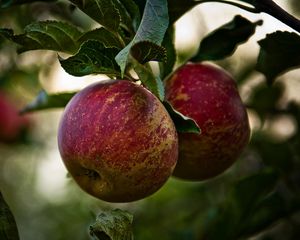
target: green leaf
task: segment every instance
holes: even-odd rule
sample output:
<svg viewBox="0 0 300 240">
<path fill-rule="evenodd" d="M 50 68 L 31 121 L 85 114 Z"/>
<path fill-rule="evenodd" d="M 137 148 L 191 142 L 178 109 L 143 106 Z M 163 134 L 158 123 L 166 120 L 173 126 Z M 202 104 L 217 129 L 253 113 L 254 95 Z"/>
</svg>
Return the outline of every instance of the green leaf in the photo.
<svg viewBox="0 0 300 240">
<path fill-rule="evenodd" d="M 190 10 L 195 6 L 199 4 L 199 1 L 193 0 L 168 0 L 168 4 L 170 20 L 170 24 L 172 24 L 177 20 L 183 15 Z"/>
<path fill-rule="evenodd" d="M 163 62 L 161 61 L 166 61 L 167 56 L 166 54 L 166 50 L 162 47 L 151 42 L 147 41 L 142 41 L 133 45 L 131 49 L 131 54 L 139 63 L 143 64 L 150 61 L 158 61 Z"/>
<path fill-rule="evenodd" d="M 131 15 L 130 14 L 125 7 L 123 3 L 123 1 L 115 0 L 113 2 L 113 3 L 115 6 L 120 15 L 120 21 L 121 19 L 120 26 L 120 27 L 126 30 L 130 35 L 134 35 L 133 23 L 133 19 L 131 19 Z M 131 7 L 134 7 L 134 2 L 131 2 Z M 127 3 L 129 3 L 129 0 L 127 0 Z M 137 10 L 138 10 L 137 6 L 136 9 Z"/>
<path fill-rule="evenodd" d="M 106 29 L 104 28 L 98 28 L 84 33 L 77 41 L 80 45 L 86 41 L 91 40 L 96 40 L 104 44 L 106 48 L 107 47 L 115 47 L 121 49 L 122 47 L 122 43 L 120 43 L 119 39 L 112 33 Z"/>
<path fill-rule="evenodd" d="M 137 31 L 139 25 L 141 20 L 141 14 L 140 10 L 138 6 L 134 0 L 121 0 L 122 3 L 126 9 L 131 18 L 133 29 L 135 31 Z"/>
<path fill-rule="evenodd" d="M 17 5 L 30 3 L 40 1 L 42 0 L 2 0 L 0 2 L 0 6 L 1 8 L 5 8 L 9 7 L 13 5 Z M 43 0 L 45 2 L 52 2 L 57 0 Z"/>
<path fill-rule="evenodd" d="M 41 110 L 57 108 L 62 108 L 66 106 L 67 104 L 76 93 L 77 92 L 64 93 L 52 94 L 48 94 L 46 91 L 42 90 L 33 101 L 22 109 L 21 112 L 22 114 L 25 113 Z"/>
<path fill-rule="evenodd" d="M 19 236 L 17 226 L 13 215 L 7 204 L 4 199 L 1 192 L 0 193 L 0 239 L 3 240 L 19 240 Z"/>
<path fill-rule="evenodd" d="M 253 90 L 250 97 L 247 105 L 252 109 L 254 109 L 258 114 L 262 121 L 263 120 L 264 120 L 266 116 L 270 114 L 275 110 L 278 103 L 282 97 L 284 93 L 284 86 L 283 84 L 278 82 L 278 83 L 271 86 L 267 86 L 266 84 L 256 86 Z"/>
<path fill-rule="evenodd" d="M 276 222 L 282 218 L 287 217 L 300 209 L 299 201 L 295 206 L 291 201 L 287 201 L 287 198 L 282 194 L 278 192 L 274 192 L 261 201 L 256 208 L 251 217 L 245 220 L 244 228 L 240 232 L 239 236 L 247 237 L 252 236 L 259 233 Z"/>
<path fill-rule="evenodd" d="M 26 26 L 24 30 L 25 32 L 24 34 L 14 35 L 12 30 L 8 29 L 0 29 L 0 35 L 20 45 L 19 51 L 20 53 L 31 50 L 44 49 L 64 52 L 69 53 L 73 53 L 77 51 L 78 45 L 76 41 L 82 34 L 76 27 L 66 23 L 54 21 L 47 21 L 43 22 L 36 22 Z"/>
<path fill-rule="evenodd" d="M 255 148 L 258 152 L 264 163 L 265 164 L 277 170 L 284 175 L 288 175 L 295 167 L 294 160 L 295 152 L 293 148 L 294 144 L 289 141 L 281 142 L 277 142 L 271 137 L 266 134 L 258 133 L 253 135 L 251 141 L 251 146 Z"/>
<path fill-rule="evenodd" d="M 261 72 L 265 75 L 269 84 L 273 83 L 274 79 L 278 76 L 292 69 L 300 67 L 300 37 L 298 34 L 290 32 L 284 32 L 278 31 L 272 34 L 268 34 L 266 38 L 258 42 L 260 46 L 260 51 L 257 63 L 256 69 Z"/>
<path fill-rule="evenodd" d="M 68 0 L 71 2 L 93 19 L 99 23 L 104 27 L 113 32 L 117 33 L 121 22 L 121 18 L 120 13 L 116 7 L 115 2 L 118 0 Z"/>
<path fill-rule="evenodd" d="M 143 65 L 138 62 L 133 58 L 131 60 L 132 64 L 133 62 L 133 67 L 143 85 L 149 90 L 162 101 L 164 100 L 164 87 L 162 81 L 159 76 L 154 76 L 152 70 Z"/>
<path fill-rule="evenodd" d="M 98 215 L 95 223 L 90 226 L 90 235 L 95 238 L 93 239 L 100 240 L 133 240 L 133 236 L 132 227 L 133 216 L 129 213 L 125 211 L 118 209 L 114 209 L 116 210 L 104 211 Z"/>
<path fill-rule="evenodd" d="M 118 76 L 120 75 L 119 67 L 115 61 L 114 58 L 118 52 L 118 49 L 113 47 L 107 48 L 100 41 L 91 40 L 83 43 L 79 50 L 77 54 L 64 60 L 60 60 L 60 64 L 65 70 L 68 73 L 75 76 L 82 76 L 92 74 L 102 74 Z"/>
<path fill-rule="evenodd" d="M 241 16 L 237 15 L 234 19 L 226 24 L 215 30 L 205 37 L 202 41 L 199 48 L 198 53 L 191 60 L 195 62 L 207 60 L 219 60 L 229 56 L 233 54 L 237 47 L 239 45 L 245 42 L 254 34 L 256 26 L 261 25 L 263 21 L 258 21 L 253 23 L 246 19 Z"/>
<path fill-rule="evenodd" d="M 273 190 L 278 180 L 278 173 L 271 169 L 267 168 L 262 171 L 242 179 L 236 183 L 232 191 L 231 196 L 232 203 L 234 203 L 234 207 L 239 208 L 241 214 L 243 213 L 251 211 L 251 206 L 253 206 Z"/>
<path fill-rule="evenodd" d="M 271 193 L 276 185 L 278 180 L 278 174 L 273 170 L 268 168 L 244 178 L 235 183 L 226 200 L 226 201 L 221 204 L 218 211 L 210 221 L 206 227 L 206 232 L 204 233 L 205 239 L 215 240 L 224 239 L 237 239 L 238 236 L 244 228 L 245 220 L 251 217 L 259 203 Z"/>
<path fill-rule="evenodd" d="M 163 40 L 164 36 L 169 24 L 168 13 L 167 0 L 147 0 L 145 7 L 143 16 L 140 24 L 135 36 L 131 42 L 122 50 L 118 54 L 115 59 L 119 66 L 120 66 L 122 75 L 123 75 L 127 64 L 131 48 L 135 44 L 142 41 L 149 41 L 155 44 L 160 45 Z"/>
<path fill-rule="evenodd" d="M 166 33 L 164 39 L 162 43 L 162 45 L 166 50 L 167 54 L 167 58 L 165 62 L 161 62 L 159 63 L 160 71 L 160 75 L 162 79 L 164 79 L 171 73 L 172 73 L 174 66 L 176 62 L 176 56 L 177 58 L 174 42 L 174 27 L 170 27 Z"/>
<path fill-rule="evenodd" d="M 169 102 L 165 101 L 163 103 L 165 107 L 173 121 L 175 125 L 177 131 L 183 133 L 193 133 L 200 134 L 201 132 L 201 130 L 197 124 L 194 120 L 182 114 L 174 109 Z"/>
</svg>

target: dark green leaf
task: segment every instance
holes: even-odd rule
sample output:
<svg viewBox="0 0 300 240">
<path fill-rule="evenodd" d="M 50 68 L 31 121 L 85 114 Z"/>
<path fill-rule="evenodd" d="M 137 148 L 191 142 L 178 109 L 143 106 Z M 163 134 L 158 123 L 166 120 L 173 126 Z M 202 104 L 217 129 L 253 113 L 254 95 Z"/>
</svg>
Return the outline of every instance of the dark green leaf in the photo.
<svg viewBox="0 0 300 240">
<path fill-rule="evenodd" d="M 121 0 L 122 3 L 126 9 L 131 18 L 132 24 L 134 31 L 137 31 L 139 25 L 141 20 L 141 14 L 140 10 L 138 6 L 134 0 Z"/>
<path fill-rule="evenodd" d="M 64 60 L 60 60 L 61 65 L 65 70 L 68 73 L 75 76 L 82 76 L 92 74 L 102 74 L 118 76 L 120 75 L 119 67 L 115 61 L 114 58 L 118 52 L 118 48 L 106 48 L 100 41 L 91 40 L 83 43 L 79 50 L 77 54 L 69 58 Z"/>
<path fill-rule="evenodd" d="M 147 41 L 142 41 L 133 45 L 131 49 L 131 54 L 139 63 L 143 64 L 149 61 L 158 61 L 163 62 L 161 61 L 166 61 L 167 56 L 166 54 L 166 50 L 162 47 L 151 42 Z"/>
<path fill-rule="evenodd" d="M 160 75 L 162 79 L 163 79 L 173 71 L 174 66 L 176 62 L 176 51 L 174 43 L 174 27 L 170 27 L 166 33 L 164 39 L 162 43 L 162 46 L 166 49 L 167 53 L 167 57 L 166 62 L 161 62 L 159 63 L 160 71 Z"/>
<path fill-rule="evenodd" d="M 135 36 L 131 42 L 116 56 L 116 60 L 121 69 L 122 76 L 123 75 L 126 67 L 131 48 L 135 44 L 142 41 L 149 41 L 155 44 L 160 45 L 163 40 L 166 31 L 169 23 L 168 18 L 168 13 L 167 0 L 147 0 L 145 7 L 143 16 L 140 24 Z"/>
<path fill-rule="evenodd" d="M 236 183 L 231 194 L 231 199 L 234 203 L 234 207 L 238 207 L 241 213 L 245 213 L 251 211 L 251 206 L 253 206 L 259 201 L 271 192 L 274 188 L 277 182 L 278 178 L 278 174 L 271 169 L 267 169 L 242 179 Z"/>
<path fill-rule="evenodd" d="M 199 4 L 199 1 L 191 0 L 168 0 L 169 15 L 170 19 L 170 24 L 172 24 L 177 20 L 183 15 L 190 10 L 195 6 Z"/>
<path fill-rule="evenodd" d="M 135 71 L 138 75 L 140 80 L 144 86 L 160 99 L 162 102 L 164 98 L 164 87 L 162 81 L 158 76 L 154 76 L 152 70 L 143 65 L 138 62 L 133 58 L 131 60 L 133 67 Z"/>
<path fill-rule="evenodd" d="M 9 7 L 13 5 L 27 4 L 28 3 L 40 1 L 42 0 L 2 0 L 0 2 L 0 7 L 3 8 Z M 43 0 L 45 2 L 52 2 L 57 0 Z"/>
<path fill-rule="evenodd" d="M 294 68 L 300 67 L 300 36 L 295 33 L 289 32 L 284 32 L 278 31 L 272 34 L 268 34 L 266 38 L 258 42 L 260 46 L 260 51 L 257 64 L 256 69 L 261 72 L 265 75 L 269 84 L 271 84 L 277 76 L 286 72 Z"/>
<path fill-rule="evenodd" d="M 120 14 L 120 18 L 121 22 L 120 23 L 120 27 L 127 31 L 129 34 L 134 35 L 133 23 L 133 19 L 131 19 L 131 16 L 125 7 L 122 1 L 116 0 L 114 0 L 113 3 L 115 6 L 115 7 L 119 13 Z M 131 1 L 131 7 L 133 7 L 135 6 L 134 2 Z M 127 3 L 129 3 L 129 0 L 127 0 Z M 138 10 L 138 8 L 135 9 Z"/>
<path fill-rule="evenodd" d="M 299 211 L 300 207 L 299 200 L 297 204 L 293 203 L 293 201 L 288 201 L 286 196 L 285 198 L 282 193 L 274 192 L 261 201 L 257 206 L 251 217 L 245 220 L 244 228 L 241 231 L 239 235 L 244 237 L 248 237 L 258 233 L 262 231 L 276 222 L 282 218 L 287 217 L 297 211 Z"/>
<path fill-rule="evenodd" d="M 220 205 L 218 212 L 214 216 L 208 223 L 208 225 L 204 234 L 204 238 L 212 240 L 227 239 L 237 239 L 237 235 L 244 229 L 244 219 L 251 217 L 257 206 L 264 198 L 270 194 L 274 188 L 278 180 L 278 176 L 273 170 L 269 169 L 265 169 L 259 172 L 242 179 L 235 184 L 232 189 L 225 202 Z"/>
<path fill-rule="evenodd" d="M 269 86 L 265 85 L 267 84 L 259 85 L 255 88 L 254 87 L 248 103 L 249 107 L 257 112 L 261 119 L 262 120 L 264 120 L 265 116 L 272 113 L 275 109 L 279 101 L 283 95 L 284 93 L 284 85 L 281 83 L 280 83 Z"/>
<path fill-rule="evenodd" d="M 104 211 L 98 215 L 95 223 L 90 226 L 90 234 L 94 239 L 99 240 L 133 240 L 133 236 L 132 227 L 133 216 L 129 213 L 125 211 L 118 209 L 114 209 L 116 210 Z"/>
<path fill-rule="evenodd" d="M 119 12 L 114 3 L 118 0 L 69 0 L 85 13 L 104 27 L 113 32 L 117 33 L 121 22 L 121 17 Z"/>
<path fill-rule="evenodd" d="M 219 60 L 229 56 L 233 54 L 237 47 L 239 45 L 245 42 L 254 34 L 256 26 L 261 25 L 263 21 L 260 21 L 253 23 L 246 19 L 241 16 L 236 15 L 233 20 L 217 29 L 212 32 L 201 41 L 200 47 L 197 54 L 191 60 L 196 62 L 200 61 L 209 60 Z"/>
<path fill-rule="evenodd" d="M 274 138 L 270 138 L 265 134 L 254 134 L 251 141 L 251 146 L 254 146 L 257 151 L 265 164 L 272 167 L 280 172 L 284 174 L 289 174 L 293 170 L 294 166 L 293 162 L 294 158 L 294 153 L 292 145 L 289 141 L 279 143 L 274 141 Z"/>
<path fill-rule="evenodd" d="M 201 132 L 201 130 L 197 124 L 194 120 L 190 118 L 185 116 L 179 112 L 174 109 L 169 102 L 165 101 L 163 103 L 173 121 L 178 132 L 187 133 L 193 133 L 200 134 Z"/>
<path fill-rule="evenodd" d="M 78 40 L 78 42 L 80 45 L 84 42 L 90 40 L 96 40 L 104 44 L 106 48 L 107 47 L 111 47 L 122 48 L 122 45 L 117 37 L 109 31 L 104 28 L 98 28 L 84 33 Z"/>
<path fill-rule="evenodd" d="M 13 215 L 7 204 L 4 199 L 1 192 L 0 193 L 0 239 L 3 240 L 19 240 L 19 236 L 17 226 Z"/>
<path fill-rule="evenodd" d="M 56 108 L 61 108 L 65 107 L 70 100 L 76 93 L 76 92 L 65 93 L 51 94 L 50 95 L 46 93 L 46 91 L 42 90 L 34 100 L 23 109 L 22 109 L 21 113 L 25 113 L 30 112 L 41 110 Z"/>
<path fill-rule="evenodd" d="M 6 29 L 0 29 L 0 35 L 20 45 L 19 52 L 22 52 L 31 50 L 44 49 L 65 52 L 69 53 L 73 53 L 77 51 L 78 47 L 76 40 L 80 37 L 82 33 L 75 27 L 66 23 L 59 22 L 55 21 L 47 21 L 43 22 L 36 22 L 26 26 L 24 30 L 25 32 L 24 34 L 14 35 L 12 30 Z"/>
</svg>

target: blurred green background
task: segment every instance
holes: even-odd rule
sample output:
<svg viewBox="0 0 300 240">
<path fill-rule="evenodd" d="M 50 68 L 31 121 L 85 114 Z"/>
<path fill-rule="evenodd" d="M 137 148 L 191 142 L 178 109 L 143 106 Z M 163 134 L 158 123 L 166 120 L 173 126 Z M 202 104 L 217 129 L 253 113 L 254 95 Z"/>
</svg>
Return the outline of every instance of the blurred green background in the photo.
<svg viewBox="0 0 300 240">
<path fill-rule="evenodd" d="M 56 143 L 57 129 L 62 109 L 44 111 L 28 114 L 30 125 L 12 141 L 0 141 L 0 185 L 1 191 L 15 216 L 21 239 L 26 240 L 36 239 L 41 240 L 89 239 L 88 228 L 100 211 L 106 209 L 120 208 L 128 211 L 134 215 L 133 227 L 135 239 L 148 240 L 152 239 L 175 240 L 212 239 L 300 239 L 300 158 L 300 93 L 300 70 L 293 70 L 279 77 L 272 87 L 268 87 L 263 76 L 254 70 L 256 58 L 259 50 L 256 41 L 277 29 L 290 30 L 273 18 L 251 14 L 234 7 L 210 3 L 195 8 L 182 17 L 176 24 L 176 44 L 178 51 L 178 64 L 189 58 L 197 50 L 199 41 L 210 31 L 228 21 L 236 14 L 241 14 L 252 20 L 264 18 L 264 24 L 247 43 L 239 47 L 233 56 L 216 63 L 227 69 L 237 80 L 241 96 L 247 106 L 252 130 L 251 142 L 234 166 L 217 178 L 199 183 L 186 182 L 171 178 L 162 189 L 147 199 L 127 204 L 110 204 L 96 199 L 81 191 L 68 175 L 60 158 Z M 17 55 L 15 46 L 0 37 L 0 89 L 17 109 L 21 109 L 37 95 L 40 89 L 45 89 L 50 92 L 56 92 L 77 90 L 94 81 L 106 78 L 102 76 L 78 78 L 69 76 L 59 67 L 56 52 L 35 51 Z M 0 10 L 0 27 L 12 28 L 19 34 L 28 23 L 36 20 L 55 19 L 70 21 L 83 28 L 93 28 L 96 24 L 79 11 L 73 8 L 63 1 L 56 3 L 34 3 Z M 284 8 L 295 14 L 300 14 L 298 0 L 278 1 Z"/>
</svg>

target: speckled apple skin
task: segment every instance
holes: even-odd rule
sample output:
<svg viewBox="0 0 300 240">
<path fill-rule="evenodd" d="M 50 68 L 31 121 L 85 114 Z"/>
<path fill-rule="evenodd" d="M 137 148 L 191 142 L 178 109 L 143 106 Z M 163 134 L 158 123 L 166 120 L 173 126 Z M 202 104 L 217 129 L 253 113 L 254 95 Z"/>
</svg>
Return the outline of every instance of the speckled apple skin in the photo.
<svg viewBox="0 0 300 240">
<path fill-rule="evenodd" d="M 230 75 L 222 69 L 214 65 L 199 63 L 189 63 L 179 68 L 166 82 L 166 98 L 174 108 L 183 114 L 194 119 L 202 130 L 200 135 L 192 133 L 183 133 L 179 134 L 179 155 L 178 162 L 173 175 L 180 178 L 188 180 L 205 180 L 221 174 L 235 162 L 249 141 L 250 131 L 247 113 L 239 95 L 236 84 Z"/>
<path fill-rule="evenodd" d="M 127 80 L 110 80 L 91 85 L 81 91 L 73 97 L 66 107 L 59 126 L 58 141 L 59 151 L 67 169 L 81 188 L 92 195 L 100 199 L 111 202 L 128 202 L 141 199 L 150 195 L 158 190 L 172 174 L 178 157 L 178 139 L 176 130 L 172 121 L 162 104 L 155 96 L 143 87 Z"/>
</svg>

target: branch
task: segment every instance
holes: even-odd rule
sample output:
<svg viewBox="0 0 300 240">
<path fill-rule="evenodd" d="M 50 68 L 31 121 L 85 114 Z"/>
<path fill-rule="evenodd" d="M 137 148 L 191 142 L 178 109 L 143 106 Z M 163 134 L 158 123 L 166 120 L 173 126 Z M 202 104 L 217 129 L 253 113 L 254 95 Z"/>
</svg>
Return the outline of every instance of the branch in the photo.
<svg viewBox="0 0 300 240">
<path fill-rule="evenodd" d="M 299 33 L 300 33 L 300 20 L 295 17 L 287 12 L 278 5 L 272 0 L 260 0 L 255 3 L 255 7 L 258 11 L 267 13 L 268 14 L 274 17 L 282 22 L 295 30 Z"/>
<path fill-rule="evenodd" d="M 200 3 L 198 4 L 212 2 L 216 2 L 220 3 L 227 4 L 238 7 L 247 11 L 254 13 L 259 13 L 261 12 L 257 10 L 257 9 L 253 7 L 249 7 L 243 4 L 238 4 L 240 3 L 233 2 L 229 0 L 228 1 L 226 0 L 199 0 L 201 1 L 197 0 L 195 1 Z"/>
<path fill-rule="evenodd" d="M 300 33 L 300 20 L 295 17 L 287 12 L 273 1 L 274 0 L 258 0 L 251 4 L 254 7 L 250 7 L 240 3 L 234 2 L 230 0 L 195 0 L 195 2 L 204 3 L 211 2 L 215 2 L 227 4 L 238 7 L 247 11 L 254 13 L 261 13 L 263 12 L 268 14 L 272 16 L 293 29 Z"/>
</svg>

